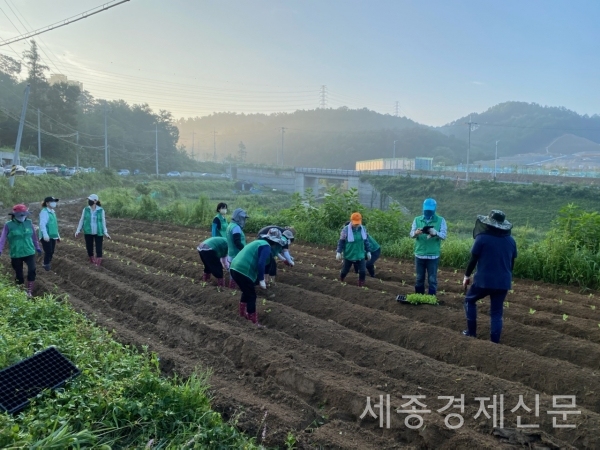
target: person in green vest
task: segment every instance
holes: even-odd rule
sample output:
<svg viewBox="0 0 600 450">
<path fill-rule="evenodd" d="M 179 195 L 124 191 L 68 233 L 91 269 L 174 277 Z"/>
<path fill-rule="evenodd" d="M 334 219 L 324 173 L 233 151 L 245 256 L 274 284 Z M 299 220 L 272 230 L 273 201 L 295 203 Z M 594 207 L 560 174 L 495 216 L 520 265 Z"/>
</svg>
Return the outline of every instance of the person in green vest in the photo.
<svg viewBox="0 0 600 450">
<path fill-rule="evenodd" d="M 378 260 L 380 256 L 381 250 L 380 244 L 367 232 L 367 239 L 369 243 L 370 251 L 371 255 L 371 259 L 366 261 L 366 270 L 372 278 L 375 276 L 375 268 L 374 263 Z M 354 264 L 354 270 L 357 274 L 359 270 L 358 263 Z M 345 228 L 351 223 L 346 221 Z"/>
<path fill-rule="evenodd" d="M 43 267 L 46 271 L 49 271 L 51 267 L 51 263 L 55 249 L 56 243 L 61 241 L 58 229 L 58 224 L 55 211 L 59 199 L 50 196 L 45 198 L 42 204 L 42 208 L 39 215 L 39 231 L 38 235 L 44 252 Z"/>
<path fill-rule="evenodd" d="M 231 221 L 227 227 L 226 237 L 228 246 L 228 253 L 227 260 L 229 264 L 235 257 L 246 245 L 246 238 L 243 229 L 245 226 L 246 221 L 249 217 L 244 209 L 238 208 L 233 212 Z M 230 278 L 230 282 L 229 286 L 232 290 L 236 288 L 236 283 L 232 276 Z"/>
<path fill-rule="evenodd" d="M 265 270 L 271 259 L 276 257 L 287 243 L 286 239 L 277 228 L 271 228 L 267 234 L 252 242 L 245 246 L 236 256 L 231 263 L 230 270 L 231 276 L 235 281 L 242 292 L 239 307 L 239 315 L 246 318 L 256 325 L 261 326 L 258 322 L 256 307 L 256 301 L 257 295 L 255 289 L 257 283 L 261 289 L 268 289 L 264 278 Z"/>
<path fill-rule="evenodd" d="M 105 213 L 96 194 L 91 194 L 88 198 L 88 206 L 84 207 L 77 229 L 75 233 L 76 239 L 83 229 L 86 247 L 90 263 L 100 267 L 102 262 L 102 255 L 103 237 L 111 238 L 107 231 Z M 96 257 L 94 257 L 94 243 L 96 248 Z"/>
<path fill-rule="evenodd" d="M 220 202 L 217 206 L 216 210 L 218 214 L 213 218 L 212 226 L 211 237 L 221 237 L 226 238 L 227 234 L 227 230 L 228 224 L 226 218 L 224 217 L 227 213 L 228 207 L 226 203 Z"/>
<path fill-rule="evenodd" d="M 415 293 L 425 294 L 425 276 L 427 272 L 428 284 L 428 294 L 432 295 L 436 295 L 437 289 L 437 274 L 442 240 L 446 239 L 447 233 L 447 225 L 444 218 L 436 214 L 437 202 L 431 198 L 426 198 L 423 204 L 423 215 L 415 217 L 410 232 L 410 237 L 415 239 L 415 244 L 414 249 L 416 273 Z"/>
<path fill-rule="evenodd" d="M 4 226 L 0 239 L 0 255 L 2 254 L 6 242 L 8 239 L 10 250 L 11 264 L 15 272 L 16 279 L 16 283 L 20 285 L 24 284 L 24 279 L 23 264 L 25 263 L 28 267 L 26 290 L 27 296 L 32 297 L 36 276 L 36 267 L 35 254 L 41 255 L 42 251 L 32 222 L 28 217 L 30 214 L 26 205 L 22 204 L 18 204 L 12 207 L 11 218 Z"/>
<path fill-rule="evenodd" d="M 207 282 L 210 280 L 211 274 L 217 278 L 217 287 L 224 287 L 224 268 L 227 267 L 225 261 L 227 256 L 228 250 L 227 240 L 222 237 L 211 237 L 200 244 L 197 248 L 201 260 L 204 266 L 202 281 Z"/>
<path fill-rule="evenodd" d="M 366 272 L 366 261 L 371 259 L 370 248 L 366 230 L 362 223 L 362 215 L 357 212 L 351 214 L 350 223 L 342 229 L 338 243 L 336 253 L 336 260 L 343 260 L 343 265 L 340 274 L 340 281 L 344 281 L 352 266 L 357 267 L 359 276 L 358 286 L 362 288 L 365 284 Z"/>
</svg>

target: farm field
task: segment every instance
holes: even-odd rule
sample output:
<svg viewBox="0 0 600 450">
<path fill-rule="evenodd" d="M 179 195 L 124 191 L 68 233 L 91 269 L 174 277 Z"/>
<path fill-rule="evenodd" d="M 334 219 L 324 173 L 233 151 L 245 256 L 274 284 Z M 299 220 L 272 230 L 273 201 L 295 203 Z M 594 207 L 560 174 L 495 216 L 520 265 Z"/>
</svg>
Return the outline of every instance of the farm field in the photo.
<svg viewBox="0 0 600 450">
<path fill-rule="evenodd" d="M 201 283 L 202 268 L 195 246 L 209 235 L 206 231 L 160 223 L 108 218 L 108 228 L 113 240 L 105 242 L 105 258 L 100 269 L 88 264 L 83 239 L 72 238 L 83 204 L 62 203 L 58 211 L 63 239 L 57 248 L 51 272 L 38 271 L 37 293 L 67 294 L 76 308 L 114 332 L 122 342 L 146 346 L 158 353 L 165 373 L 189 374 L 198 366 L 214 370 L 211 379 L 214 409 L 237 422 L 238 427 L 268 446 L 283 446 L 289 431 L 297 437 L 297 448 L 392 449 L 399 448 L 497 448 L 508 447 L 600 448 L 600 301 L 597 292 L 580 293 L 574 288 L 517 279 L 505 306 L 505 322 L 501 346 L 489 343 L 489 302 L 480 304 L 478 339 L 464 338 L 460 333 L 465 325 L 462 303 L 462 271 L 442 268 L 438 276 L 441 306 L 408 306 L 393 300 L 398 293 L 411 293 L 414 280 L 412 261 L 381 259 L 377 265 L 376 278 L 367 278 L 366 289 L 356 286 L 357 275 L 349 274 L 344 284 L 337 281 L 339 270 L 333 249 L 295 243 L 291 249 L 297 263 L 292 269 L 280 265 L 277 282 L 258 294 L 259 321 L 267 327 L 261 330 L 236 315 L 240 291 L 219 290 L 214 282 Z M 415 394 L 428 410 L 420 429 L 410 429 L 405 422 L 406 414 L 395 412 Z M 494 431 L 493 419 L 479 413 L 481 397 L 491 397 L 486 412 L 492 415 L 491 398 L 503 396 L 503 430 Z M 554 395 L 576 396 L 576 413 L 564 418 L 546 412 L 560 410 L 552 401 Z M 389 395 L 389 421 L 363 415 L 369 395 L 373 406 L 383 396 L 385 414 Z M 454 407 L 438 413 L 449 401 L 440 396 L 465 398 L 464 412 Z M 465 423 L 453 431 L 445 425 L 446 415 L 460 413 Z M 512 412 L 521 397 L 531 410 Z M 516 428 L 519 414 L 524 424 L 539 424 L 539 428 Z M 559 424 L 575 424 L 576 428 L 555 428 L 553 419 Z M 459 422 L 455 416 L 447 422 L 452 426 Z M 535 413 L 536 395 L 539 400 L 539 414 Z"/>
</svg>

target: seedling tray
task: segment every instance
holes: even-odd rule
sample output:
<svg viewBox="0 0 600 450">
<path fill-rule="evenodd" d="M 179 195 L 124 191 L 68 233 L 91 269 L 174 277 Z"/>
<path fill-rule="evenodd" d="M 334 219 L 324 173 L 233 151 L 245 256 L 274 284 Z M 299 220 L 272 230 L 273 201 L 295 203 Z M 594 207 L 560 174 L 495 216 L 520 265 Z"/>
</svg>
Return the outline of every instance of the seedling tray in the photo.
<svg viewBox="0 0 600 450">
<path fill-rule="evenodd" d="M 46 389 L 56 389 L 62 386 L 68 380 L 80 374 L 80 370 L 54 347 L 49 348 L 0 371 L 0 410 L 13 414 L 23 409 L 29 404 L 30 400 Z"/>
<path fill-rule="evenodd" d="M 406 295 L 396 295 L 396 300 L 398 303 L 415 306 L 427 305 L 432 306 L 436 306 L 443 305 L 445 301 L 440 301 L 439 299 L 437 304 L 418 303 L 416 304 L 411 303 L 406 299 Z"/>
</svg>

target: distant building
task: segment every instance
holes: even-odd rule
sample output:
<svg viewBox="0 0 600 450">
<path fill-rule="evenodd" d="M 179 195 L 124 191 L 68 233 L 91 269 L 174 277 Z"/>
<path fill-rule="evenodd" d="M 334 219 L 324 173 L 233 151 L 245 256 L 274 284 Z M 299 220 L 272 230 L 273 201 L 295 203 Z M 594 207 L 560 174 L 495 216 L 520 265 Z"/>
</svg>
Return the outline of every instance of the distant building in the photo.
<svg viewBox="0 0 600 450">
<path fill-rule="evenodd" d="M 83 83 L 73 80 L 68 80 L 67 76 L 66 75 L 58 74 L 51 74 L 50 78 L 49 79 L 49 84 L 52 85 L 60 83 L 65 83 L 71 86 L 75 86 L 79 87 L 80 91 L 83 91 Z"/>
<path fill-rule="evenodd" d="M 418 170 L 429 171 L 433 170 L 433 158 L 429 157 L 419 157 L 415 158 L 415 170 Z"/>
<path fill-rule="evenodd" d="M 357 161 L 355 165 L 355 170 L 364 171 L 389 170 L 415 170 L 415 162 L 413 159 L 403 158 L 387 158 L 383 159 L 377 159 L 373 160 Z"/>
</svg>

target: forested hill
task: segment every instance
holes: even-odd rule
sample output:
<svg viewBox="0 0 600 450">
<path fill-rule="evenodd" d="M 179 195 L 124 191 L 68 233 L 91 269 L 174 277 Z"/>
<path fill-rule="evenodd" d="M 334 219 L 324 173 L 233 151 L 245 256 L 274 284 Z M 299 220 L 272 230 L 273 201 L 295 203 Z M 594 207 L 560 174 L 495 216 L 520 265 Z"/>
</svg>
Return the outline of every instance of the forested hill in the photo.
<svg viewBox="0 0 600 450">
<path fill-rule="evenodd" d="M 517 102 L 505 102 L 492 107 L 482 113 L 476 113 L 466 116 L 437 129 L 443 133 L 464 140 L 468 140 L 468 125 L 469 119 L 478 125 L 473 126 L 471 137 L 473 159 L 494 159 L 495 141 L 500 139 L 503 155 L 512 155 L 525 153 L 544 153 L 549 146 L 549 152 L 572 153 L 579 151 L 583 148 L 581 138 L 579 145 L 561 145 L 559 140 L 553 148 L 555 141 L 562 136 L 571 135 L 590 140 L 588 148 L 593 147 L 593 143 L 600 143 L 600 115 L 596 114 L 592 116 L 582 115 L 562 107 L 548 107 L 533 103 Z"/>
<path fill-rule="evenodd" d="M 385 115 L 366 109 L 353 110 L 346 108 L 297 111 L 293 113 L 257 114 L 216 113 L 209 116 L 178 120 L 177 125 L 180 132 L 180 142 L 191 153 L 193 147 L 195 155 L 202 158 L 212 157 L 215 147 L 217 158 L 243 159 L 248 162 L 274 164 L 281 158 L 282 140 L 282 127 L 284 127 L 283 160 L 285 165 L 353 169 L 357 160 L 391 158 L 396 140 L 396 156 L 401 157 L 431 156 L 438 155 L 448 162 L 453 162 L 464 149 L 466 144 L 429 127 L 424 126 L 404 117 Z"/>
</svg>

